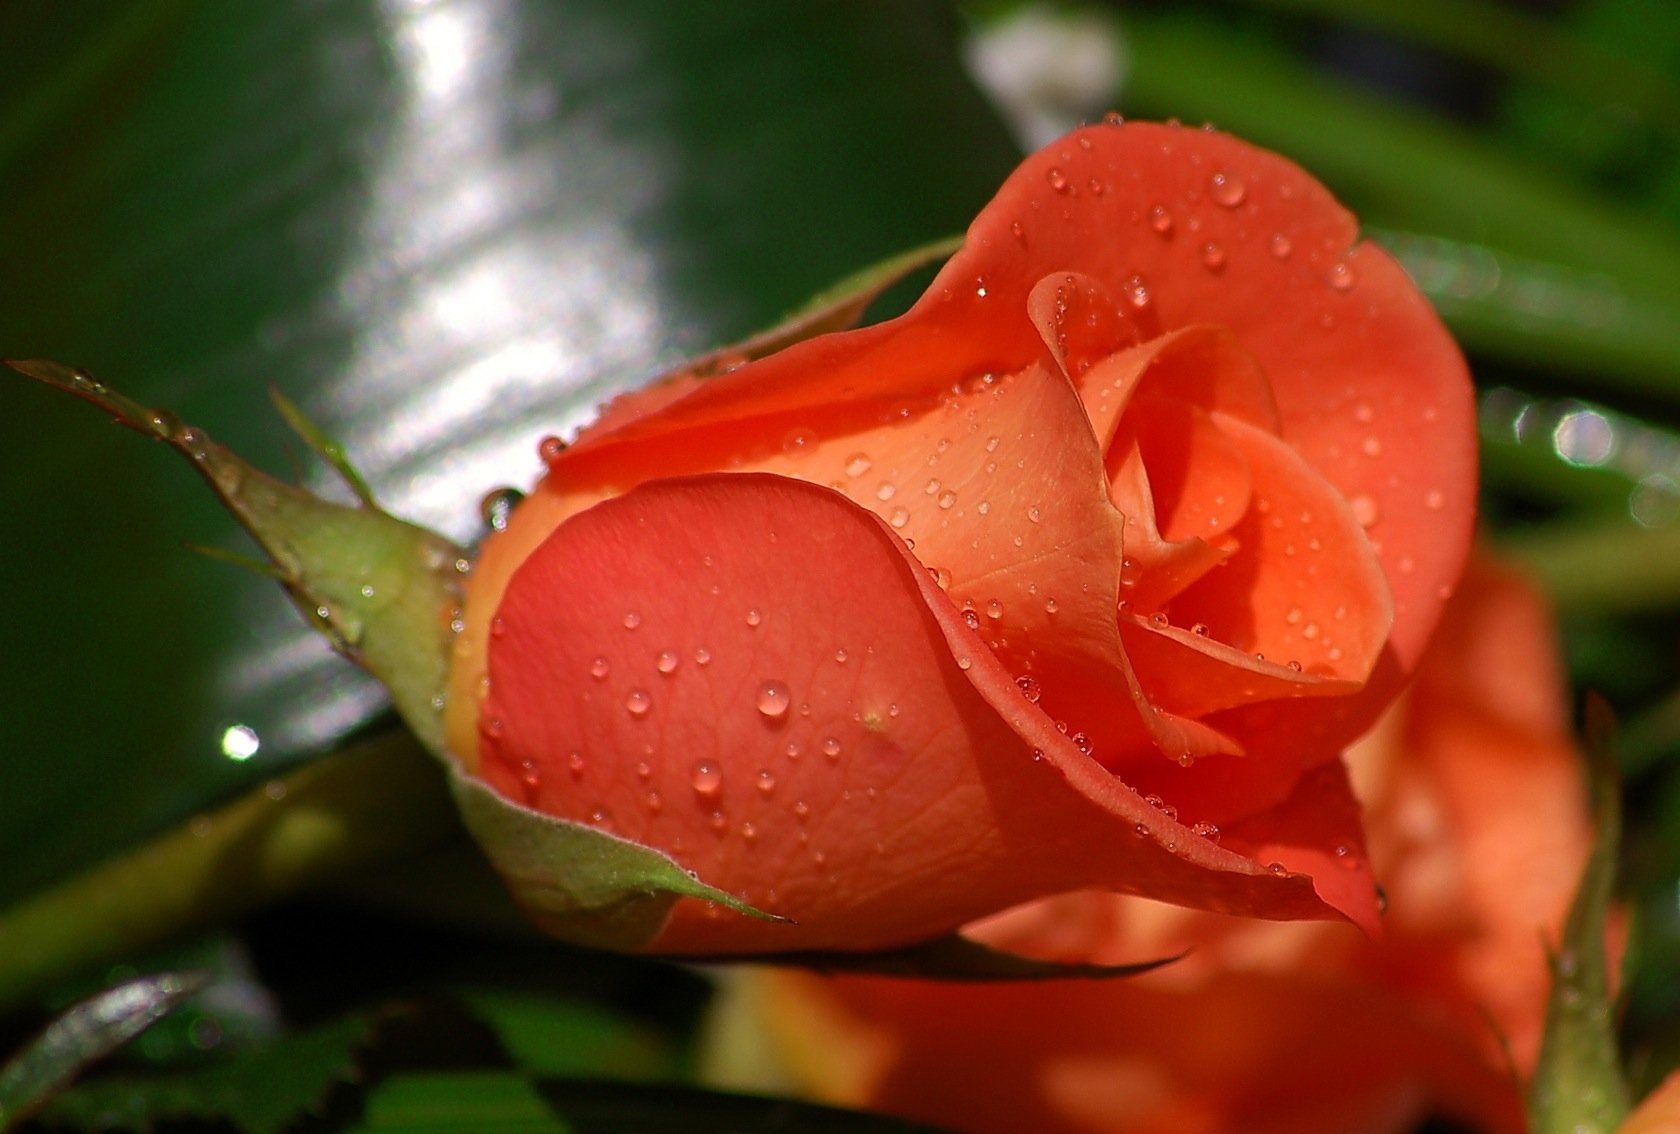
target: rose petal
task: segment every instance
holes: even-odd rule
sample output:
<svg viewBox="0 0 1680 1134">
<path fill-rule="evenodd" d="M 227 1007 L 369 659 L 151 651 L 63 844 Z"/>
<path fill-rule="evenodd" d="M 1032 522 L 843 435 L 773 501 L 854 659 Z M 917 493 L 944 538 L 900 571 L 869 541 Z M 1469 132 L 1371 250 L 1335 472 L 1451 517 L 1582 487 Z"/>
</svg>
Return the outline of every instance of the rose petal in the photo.
<svg viewBox="0 0 1680 1134">
<path fill-rule="evenodd" d="M 1305 671 L 1353 682 L 1366 681 L 1387 641 L 1394 617 L 1387 582 L 1349 504 L 1287 445 L 1264 431 L 1234 419 L 1220 419 L 1220 428 L 1244 457 L 1253 478 L 1253 506 L 1231 533 L 1240 548 L 1223 567 L 1209 573 L 1173 600 L 1167 613 L 1174 625 L 1206 624 L 1210 638 L 1278 662 L 1296 661 Z M 1357 735 L 1352 730 L 1339 738 L 1338 746 Z"/>
<path fill-rule="evenodd" d="M 752 924 L 684 901 L 655 947 L 668 952 L 882 947 L 932 935 L 993 909 L 1045 892 L 1095 884 L 1196 906 L 1274 917 L 1329 916 L 1305 878 L 1283 877 L 1191 833 L 1087 760 L 1020 691 L 887 525 L 830 491 L 778 477 L 744 473 L 654 482 L 570 518 L 513 573 L 489 640 L 491 692 L 484 702 L 482 775 L 498 790 L 563 818 L 595 823 L 662 851 L 751 903 L 799 919 L 797 926 Z"/>
</svg>

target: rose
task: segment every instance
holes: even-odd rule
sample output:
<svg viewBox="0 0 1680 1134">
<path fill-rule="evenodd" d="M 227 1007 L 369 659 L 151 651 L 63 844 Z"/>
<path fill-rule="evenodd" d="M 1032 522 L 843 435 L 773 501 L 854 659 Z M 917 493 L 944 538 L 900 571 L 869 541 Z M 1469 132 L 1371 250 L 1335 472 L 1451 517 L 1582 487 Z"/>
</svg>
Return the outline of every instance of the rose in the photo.
<svg viewBox="0 0 1680 1134">
<path fill-rule="evenodd" d="M 752 1028 L 769 1028 L 798 1086 L 825 1098 L 925 1119 L 956 1129 L 1197 1134 L 1203 1131 L 1404 1131 L 1433 1111 L 1490 1132 L 1524 1129 L 1517 1071 L 1526 1076 L 1535 1066 L 1547 992 L 1546 941 L 1555 942 L 1589 843 L 1579 758 L 1567 729 L 1552 627 L 1530 587 L 1508 573 L 1485 565 L 1472 570 L 1410 694 L 1349 756 L 1368 810 L 1372 855 L 1391 900 L 1380 940 L 1325 923 L 1279 925 L 1169 909 L 1146 901 L 1086 893 L 1015 910 L 974 931 L 1003 946 L 1062 959 L 1116 959 L 1191 947 L 1188 957 L 1153 974 L 1123 982 L 980 987 L 756 972 L 736 989 L 734 1007 Z"/>
<path fill-rule="evenodd" d="M 1393 696 L 1417 660 L 1463 560 L 1474 496 L 1472 410 L 1463 362 L 1427 305 L 1383 252 L 1355 241 L 1353 219 L 1296 166 L 1220 134 L 1144 123 L 1085 128 L 1027 160 L 973 224 L 964 243 L 911 312 L 888 323 L 808 341 L 715 377 L 683 374 L 618 402 L 570 448 L 545 443 L 549 475 L 485 544 L 469 581 L 446 718 L 450 748 L 466 770 L 512 801 L 661 850 L 708 882 L 797 924 L 753 924 L 699 902 L 680 902 L 655 941 L 620 942 L 686 952 L 882 947 L 918 940 L 1035 896 L 1092 886 L 1266 918 L 1376 917 L 1357 814 L 1336 754 Z"/>
</svg>

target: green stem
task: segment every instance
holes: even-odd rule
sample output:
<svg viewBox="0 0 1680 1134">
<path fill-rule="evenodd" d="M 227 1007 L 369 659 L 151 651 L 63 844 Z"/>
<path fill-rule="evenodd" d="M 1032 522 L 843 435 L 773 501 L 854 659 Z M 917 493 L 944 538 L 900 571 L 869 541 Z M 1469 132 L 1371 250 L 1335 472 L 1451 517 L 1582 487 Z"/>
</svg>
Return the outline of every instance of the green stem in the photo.
<svg viewBox="0 0 1680 1134">
<path fill-rule="evenodd" d="M 70 976 L 227 921 L 298 892 L 332 874 L 409 855 L 459 831 L 457 816 L 439 768 L 406 730 L 388 734 L 326 758 L 0 913 L 0 1011 L 15 1007 Z"/>
</svg>

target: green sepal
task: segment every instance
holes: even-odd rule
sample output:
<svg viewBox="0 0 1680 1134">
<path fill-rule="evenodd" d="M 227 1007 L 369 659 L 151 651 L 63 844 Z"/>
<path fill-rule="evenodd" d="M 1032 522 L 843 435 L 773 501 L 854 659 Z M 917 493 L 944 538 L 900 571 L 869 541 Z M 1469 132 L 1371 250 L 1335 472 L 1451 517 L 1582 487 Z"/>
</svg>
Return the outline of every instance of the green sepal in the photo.
<svg viewBox="0 0 1680 1134">
<path fill-rule="evenodd" d="M 1589 780 L 1595 827 L 1594 843 L 1567 918 L 1560 947 L 1549 959 L 1552 981 L 1541 1050 L 1529 1098 L 1529 1121 L 1534 1134 L 1613 1134 L 1629 1111 L 1629 1098 L 1619 1067 L 1605 937 L 1612 901 L 1621 831 L 1620 782 L 1612 712 L 1602 698 L 1588 696 L 1585 718 Z"/>
<path fill-rule="evenodd" d="M 550 816 L 503 798 L 486 784 L 455 768 L 450 781 L 463 822 L 503 878 L 514 898 L 538 926 L 557 938 L 588 946 L 628 951 L 649 944 L 659 935 L 673 906 L 682 897 L 712 902 L 748 917 L 778 922 L 791 920 L 762 911 L 696 878 L 663 853 L 594 828 Z"/>
<path fill-rule="evenodd" d="M 391 516 L 373 504 L 365 483 L 350 469 L 340 450 L 283 399 L 276 398 L 284 417 L 343 476 L 361 501 L 353 506 L 329 501 L 257 470 L 196 427 L 183 424 L 173 414 L 141 405 L 80 370 L 43 359 L 7 363 L 22 374 L 93 403 L 127 426 L 162 441 L 186 457 L 266 554 L 276 576 L 306 619 L 329 639 L 337 650 L 376 676 L 390 692 L 397 711 L 429 750 L 441 756 L 444 743 L 439 715 L 445 687 L 451 622 L 459 606 L 459 576 L 468 564 L 462 550 L 439 535 Z"/>
<path fill-rule="evenodd" d="M 853 327 L 880 294 L 918 270 L 949 257 L 961 247 L 964 238 L 952 235 L 914 248 L 854 272 L 819 293 L 772 326 L 740 342 L 688 359 L 656 380 L 697 373 L 704 374 L 763 357 L 817 336 Z"/>
<path fill-rule="evenodd" d="M 36 1112 L 88 1065 L 100 1060 L 127 1043 L 204 987 L 208 980 L 201 974 L 164 973 L 133 980 L 96 994 L 63 1012 L 33 1041 L 0 1069 L 0 1131 L 9 1130 Z"/>
</svg>

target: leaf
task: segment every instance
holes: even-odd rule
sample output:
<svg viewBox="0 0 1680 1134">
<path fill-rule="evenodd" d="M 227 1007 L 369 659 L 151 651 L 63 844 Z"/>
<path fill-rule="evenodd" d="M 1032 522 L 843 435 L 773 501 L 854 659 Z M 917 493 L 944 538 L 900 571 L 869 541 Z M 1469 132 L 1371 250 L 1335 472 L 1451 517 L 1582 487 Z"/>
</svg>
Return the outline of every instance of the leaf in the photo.
<svg viewBox="0 0 1680 1134">
<path fill-rule="evenodd" d="M 1621 831 L 1620 779 L 1611 709 L 1599 697 L 1589 696 L 1586 707 L 1586 741 L 1596 833 L 1591 853 L 1572 904 L 1557 953 L 1549 959 L 1553 982 L 1541 1051 L 1529 1099 L 1529 1118 L 1535 1134 L 1612 1134 L 1629 1111 L 1629 1100 L 1619 1067 L 1605 937 L 1612 902 Z"/>
<path fill-rule="evenodd" d="M 938 1134 L 938 1128 L 908 1121 L 783 1099 L 729 1093 L 676 1085 L 656 1086 L 584 1081 L 545 1081 L 538 1084 L 539 1093 L 565 1120 L 574 1134 L 790 1134 Z"/>
<path fill-rule="evenodd" d="M 143 406 L 82 371 L 46 360 L 9 361 L 19 373 L 86 400 L 113 415 L 119 423 L 163 441 L 187 458 L 231 513 L 263 549 L 297 608 L 345 655 L 364 667 L 385 685 L 404 720 L 432 753 L 443 755 L 440 717 L 448 658 L 450 613 L 458 603 L 457 581 L 466 564 L 463 551 L 436 534 L 388 515 L 365 497 L 358 507 L 334 503 L 260 472 L 194 426 L 182 424 L 172 413 Z M 282 412 L 361 495 L 366 485 L 344 465 L 340 450 L 282 400 Z"/>
<path fill-rule="evenodd" d="M 479 987 L 460 989 L 455 994 L 469 1010 L 492 1028 L 514 1065 L 523 1072 L 544 1076 L 604 1076 L 640 1079 L 674 1076 L 678 1071 L 675 1052 L 653 1032 L 618 1015 L 581 1001 L 527 989 Z"/>
<path fill-rule="evenodd" d="M 1040 960 L 998 950 L 956 933 L 940 938 L 894 950 L 865 953 L 816 952 L 773 954 L 721 959 L 750 963 L 806 967 L 825 974 L 843 973 L 955 982 L 1033 982 L 1049 980 L 1104 980 L 1141 975 L 1182 959 L 1187 953 L 1142 962 L 1119 965 L 1066 963 Z M 700 963 L 719 963 L 720 957 L 695 958 Z"/>
<path fill-rule="evenodd" d="M 206 982 L 199 974 L 164 973 L 130 981 L 95 995 L 64 1012 L 34 1041 L 0 1069 L 0 1130 L 9 1130 L 39 1109 L 85 1068 L 117 1050 L 200 990 Z"/>
<path fill-rule="evenodd" d="M 278 1134 L 292 1125 L 302 1114 L 318 1106 L 334 1086 L 357 1077 L 355 1054 L 372 1036 L 375 1024 L 368 1016 L 352 1014 L 316 1028 L 281 1036 L 262 1046 L 242 1049 L 235 1058 L 212 1066 L 150 1075 L 116 1075 L 83 1085 L 61 1095 L 44 1113 L 47 1120 L 85 1130 L 147 1128 L 163 1121 L 189 1119 L 230 1121 L 248 1134 Z"/>
<path fill-rule="evenodd" d="M 465 825 L 495 865 L 515 898 L 533 920 L 547 932 L 570 942 L 604 948 L 632 949 L 655 938 L 675 902 L 684 897 L 714 902 L 741 915 L 774 922 L 789 920 L 759 910 L 699 880 L 662 853 L 587 826 L 557 819 L 509 801 L 475 778 L 455 769 L 450 781 Z"/>
</svg>

